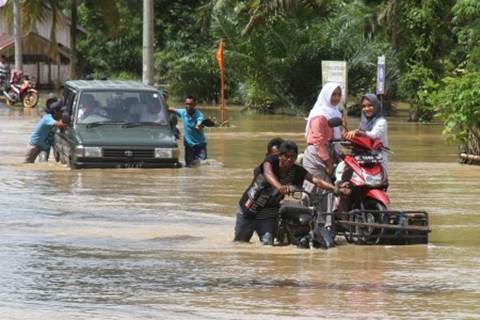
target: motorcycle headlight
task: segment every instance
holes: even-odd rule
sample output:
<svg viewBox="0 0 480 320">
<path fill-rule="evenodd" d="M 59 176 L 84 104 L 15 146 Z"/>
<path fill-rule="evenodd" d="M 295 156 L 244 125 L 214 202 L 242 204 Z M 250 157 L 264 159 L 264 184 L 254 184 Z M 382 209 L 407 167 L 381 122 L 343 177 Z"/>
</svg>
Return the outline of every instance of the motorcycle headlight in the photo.
<svg viewBox="0 0 480 320">
<path fill-rule="evenodd" d="M 88 157 L 97 158 L 102 157 L 102 148 L 100 147 L 89 147 L 79 146 L 75 148 L 75 155 L 77 158 Z"/>
<path fill-rule="evenodd" d="M 154 156 L 155 158 L 166 159 L 177 158 L 178 156 L 178 149 L 176 148 L 155 148 L 154 151 Z"/>
<path fill-rule="evenodd" d="M 382 185 L 383 178 L 383 174 L 381 173 L 374 175 L 367 175 L 365 181 L 366 179 L 366 184 L 370 186 L 378 186 Z"/>
</svg>

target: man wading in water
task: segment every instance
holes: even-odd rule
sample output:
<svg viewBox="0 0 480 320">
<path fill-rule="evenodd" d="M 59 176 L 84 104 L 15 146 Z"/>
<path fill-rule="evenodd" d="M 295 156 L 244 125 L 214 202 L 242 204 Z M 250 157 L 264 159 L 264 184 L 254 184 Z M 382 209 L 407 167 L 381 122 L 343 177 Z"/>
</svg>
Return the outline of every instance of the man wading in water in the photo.
<svg viewBox="0 0 480 320">
<path fill-rule="evenodd" d="M 168 108 L 168 111 L 176 114 L 182 120 L 184 128 L 184 139 L 183 139 L 185 150 L 185 165 L 188 167 L 207 159 L 207 143 L 203 128 L 204 115 L 200 111 L 196 109 L 196 104 L 194 96 L 188 96 L 184 101 L 185 109 L 178 109 Z"/>
<path fill-rule="evenodd" d="M 332 184 L 324 181 L 318 178 L 314 177 L 302 167 L 295 164 L 298 153 L 298 148 L 295 142 L 291 141 L 285 141 L 279 146 L 279 155 L 271 155 L 267 157 L 263 163 L 259 166 L 260 170 L 255 170 L 255 176 L 252 182 L 242 196 L 237 209 L 234 241 L 245 242 L 249 242 L 254 232 L 258 234 L 260 241 L 265 245 L 273 245 L 273 242 L 278 222 L 278 214 L 280 206 L 280 202 L 289 191 L 290 193 L 292 185 L 301 188 L 304 180 L 308 180 L 320 188 L 348 194 L 349 190 L 344 188 L 338 189 Z"/>
</svg>

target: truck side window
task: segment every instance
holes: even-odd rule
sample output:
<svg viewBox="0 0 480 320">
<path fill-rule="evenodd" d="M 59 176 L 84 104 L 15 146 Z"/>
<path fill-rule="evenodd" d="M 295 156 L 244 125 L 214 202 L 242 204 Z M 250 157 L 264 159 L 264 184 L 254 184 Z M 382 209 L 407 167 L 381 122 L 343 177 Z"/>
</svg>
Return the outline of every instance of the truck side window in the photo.
<svg viewBox="0 0 480 320">
<path fill-rule="evenodd" d="M 65 96 L 65 103 L 66 109 L 63 116 L 65 122 L 65 120 L 69 121 L 66 123 L 72 123 L 74 119 L 74 114 L 73 105 L 76 97 L 76 93 L 69 90 L 67 91 L 66 89 Z"/>
</svg>

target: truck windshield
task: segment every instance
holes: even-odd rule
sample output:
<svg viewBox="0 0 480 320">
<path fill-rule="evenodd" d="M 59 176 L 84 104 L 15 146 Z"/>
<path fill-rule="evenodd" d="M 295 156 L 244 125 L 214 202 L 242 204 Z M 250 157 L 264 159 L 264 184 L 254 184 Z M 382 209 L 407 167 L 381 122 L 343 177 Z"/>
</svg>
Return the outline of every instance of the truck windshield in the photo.
<svg viewBox="0 0 480 320">
<path fill-rule="evenodd" d="M 76 123 L 87 124 L 97 122 L 107 122 L 130 123 L 134 122 L 149 123 L 153 123 L 161 125 L 167 125 L 167 112 L 165 104 L 162 97 L 158 92 L 142 91 L 84 91 L 80 96 L 76 111 Z"/>
</svg>

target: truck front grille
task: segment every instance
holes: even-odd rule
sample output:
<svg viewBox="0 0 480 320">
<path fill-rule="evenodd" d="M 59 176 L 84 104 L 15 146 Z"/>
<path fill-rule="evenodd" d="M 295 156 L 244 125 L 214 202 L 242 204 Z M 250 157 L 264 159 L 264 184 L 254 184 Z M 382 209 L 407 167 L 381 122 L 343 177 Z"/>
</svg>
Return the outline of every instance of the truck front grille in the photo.
<svg viewBox="0 0 480 320">
<path fill-rule="evenodd" d="M 103 151 L 103 156 L 104 158 L 129 159 L 152 159 L 154 156 L 154 149 L 122 149 L 104 148 Z"/>
</svg>

